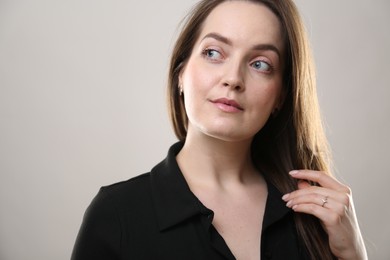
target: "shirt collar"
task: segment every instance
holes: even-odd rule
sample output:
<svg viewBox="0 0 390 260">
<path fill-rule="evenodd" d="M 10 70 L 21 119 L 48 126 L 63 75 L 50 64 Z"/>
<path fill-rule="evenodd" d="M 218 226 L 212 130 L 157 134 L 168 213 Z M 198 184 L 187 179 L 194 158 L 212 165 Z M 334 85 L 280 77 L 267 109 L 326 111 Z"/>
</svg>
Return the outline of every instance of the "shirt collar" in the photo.
<svg viewBox="0 0 390 260">
<path fill-rule="evenodd" d="M 206 208 L 191 191 L 176 161 L 176 156 L 182 148 L 185 143 L 179 142 L 171 146 L 166 158 L 151 170 L 151 181 L 152 195 L 154 203 L 160 231 L 167 229 L 184 221 L 198 214 L 209 214 L 213 212 Z M 285 216 L 291 210 L 285 206 L 285 202 L 281 199 L 282 195 L 273 184 L 267 181 L 268 193 L 265 213 L 263 221 L 263 230 Z"/>
<path fill-rule="evenodd" d="M 286 204 L 282 199 L 282 193 L 272 184 L 268 181 L 267 180 L 268 193 L 265 210 L 263 221 L 263 230 L 267 229 L 267 228 L 287 215 L 288 213 L 292 213 L 292 210 L 286 206 Z"/>
<path fill-rule="evenodd" d="M 193 216 L 201 213 L 201 203 L 191 191 L 183 175 L 180 170 L 176 160 L 176 156 L 183 146 L 183 142 L 179 142 L 170 147 L 166 158 L 152 169 L 151 174 L 151 181 L 153 197 L 160 230 L 163 230 L 175 225 Z"/>
</svg>

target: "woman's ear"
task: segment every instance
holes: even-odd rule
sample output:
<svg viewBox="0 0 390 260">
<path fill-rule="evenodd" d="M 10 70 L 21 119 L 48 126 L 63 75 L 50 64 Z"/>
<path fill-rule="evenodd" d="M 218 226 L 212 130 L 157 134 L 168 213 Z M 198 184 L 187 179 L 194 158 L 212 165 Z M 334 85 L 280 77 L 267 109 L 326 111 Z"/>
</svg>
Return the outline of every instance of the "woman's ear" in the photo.
<svg viewBox="0 0 390 260">
<path fill-rule="evenodd" d="M 184 90 L 183 89 L 184 86 L 183 81 L 183 76 L 185 68 L 185 64 L 184 66 L 182 66 L 179 72 L 178 77 L 178 86 L 180 95 L 182 95 Z"/>
</svg>

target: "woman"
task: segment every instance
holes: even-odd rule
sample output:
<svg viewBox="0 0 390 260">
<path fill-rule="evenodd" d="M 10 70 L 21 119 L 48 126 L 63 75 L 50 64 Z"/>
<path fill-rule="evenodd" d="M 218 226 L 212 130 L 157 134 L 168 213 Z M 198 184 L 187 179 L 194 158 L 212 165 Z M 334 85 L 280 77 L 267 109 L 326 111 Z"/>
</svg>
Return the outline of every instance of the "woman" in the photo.
<svg viewBox="0 0 390 260">
<path fill-rule="evenodd" d="M 180 141 L 171 147 L 166 159 L 147 173 L 127 181 L 102 188 L 87 210 L 71 259 L 306 259 L 367 259 L 366 252 L 355 215 L 350 189 L 336 180 L 330 174 L 327 145 L 321 124 L 316 96 L 314 76 L 307 40 L 296 8 L 291 1 L 261 0 L 242 1 L 203 0 L 194 8 L 176 43 L 171 60 L 168 89 L 170 112 L 176 135 Z"/>
</svg>

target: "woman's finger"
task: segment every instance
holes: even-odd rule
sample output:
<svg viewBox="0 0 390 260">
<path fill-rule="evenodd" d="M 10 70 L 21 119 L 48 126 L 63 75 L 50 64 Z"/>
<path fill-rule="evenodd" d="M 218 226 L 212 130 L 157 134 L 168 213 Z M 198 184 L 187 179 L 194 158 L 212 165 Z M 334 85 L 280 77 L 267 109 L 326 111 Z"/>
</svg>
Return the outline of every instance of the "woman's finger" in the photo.
<svg viewBox="0 0 390 260">
<path fill-rule="evenodd" d="M 322 223 L 326 226 L 325 230 L 328 232 L 330 227 L 339 225 L 340 221 L 342 217 L 337 211 L 334 211 L 328 208 L 332 206 L 323 207 L 320 205 L 315 204 L 311 203 L 303 203 L 301 204 L 296 204 L 291 207 L 293 211 L 301 213 L 304 213 L 312 215 L 316 217 L 321 220 Z M 325 205 L 329 205 L 331 204 L 327 204 Z"/>
<path fill-rule="evenodd" d="M 330 203 L 330 200 L 328 196 L 324 196 L 319 194 L 313 193 L 305 196 L 299 196 L 288 200 L 286 206 L 291 208 L 295 205 L 300 204 L 315 204 L 319 206 L 326 207 L 328 206 L 326 204 Z M 333 202 L 335 202 L 334 199 Z"/>
<path fill-rule="evenodd" d="M 297 197 L 288 201 L 287 200 L 286 206 L 290 208 L 294 208 L 296 205 L 311 204 L 330 210 L 336 213 L 340 216 L 344 215 L 345 211 L 348 209 L 348 205 L 347 205 L 340 201 L 331 197 L 319 195 L 320 194 L 309 194 L 311 195 Z"/>
<path fill-rule="evenodd" d="M 299 180 L 298 183 L 298 189 L 303 189 L 311 187 L 311 184 L 308 182 L 304 180 Z"/>
<path fill-rule="evenodd" d="M 294 170 L 289 173 L 292 177 L 297 179 L 304 180 L 312 181 L 318 183 L 320 186 L 336 190 L 350 194 L 350 189 L 346 186 L 331 176 L 328 175 L 323 172 L 319 171 L 307 170 Z"/>
<path fill-rule="evenodd" d="M 299 189 L 292 192 L 284 195 L 282 199 L 287 202 L 299 198 L 307 200 L 313 199 L 312 203 L 321 204 L 322 206 L 322 200 L 326 198 L 333 198 L 331 199 L 339 202 L 339 203 L 344 205 L 348 207 L 350 202 L 350 195 L 345 193 L 318 186 L 309 186 L 302 184 L 297 186 Z"/>
</svg>

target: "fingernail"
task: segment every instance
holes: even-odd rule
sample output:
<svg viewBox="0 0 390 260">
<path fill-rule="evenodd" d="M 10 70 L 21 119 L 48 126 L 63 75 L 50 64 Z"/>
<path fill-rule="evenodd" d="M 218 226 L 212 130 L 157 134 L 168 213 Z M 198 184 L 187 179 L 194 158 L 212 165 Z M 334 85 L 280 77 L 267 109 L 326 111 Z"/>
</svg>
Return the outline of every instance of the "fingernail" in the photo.
<svg viewBox="0 0 390 260">
<path fill-rule="evenodd" d="M 286 206 L 290 208 L 292 204 L 292 200 L 291 200 L 287 202 Z"/>
<path fill-rule="evenodd" d="M 296 210 L 296 209 L 298 206 L 299 205 L 295 205 L 291 208 L 294 210 Z"/>
<path fill-rule="evenodd" d="M 290 171 L 289 174 L 291 175 L 295 175 L 299 173 L 299 171 L 297 170 L 292 170 L 294 171 Z"/>
<path fill-rule="evenodd" d="M 282 198 L 282 200 L 287 201 L 287 200 L 289 196 L 289 194 L 285 194 Z"/>
</svg>

